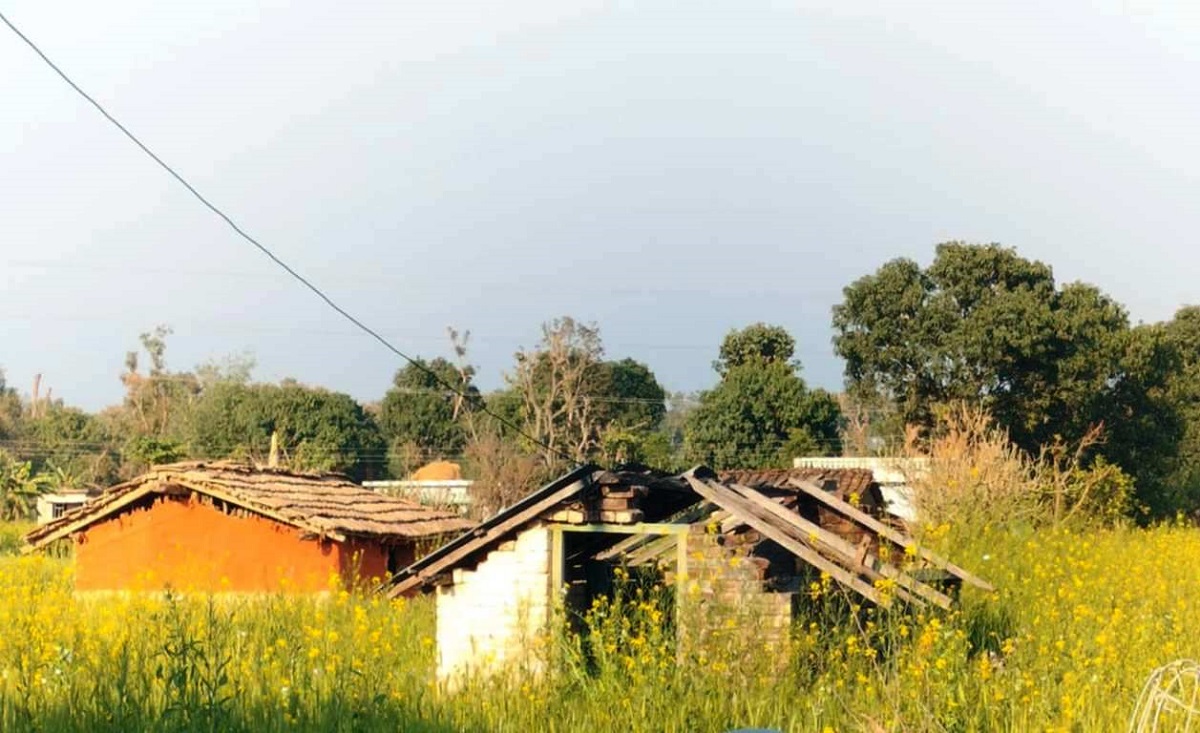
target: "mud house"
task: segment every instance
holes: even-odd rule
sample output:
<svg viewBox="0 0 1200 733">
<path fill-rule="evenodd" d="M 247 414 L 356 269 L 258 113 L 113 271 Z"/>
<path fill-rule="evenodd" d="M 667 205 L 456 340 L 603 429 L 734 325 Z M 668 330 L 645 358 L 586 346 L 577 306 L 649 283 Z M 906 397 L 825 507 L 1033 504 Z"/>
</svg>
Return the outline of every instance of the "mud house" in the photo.
<svg viewBox="0 0 1200 733">
<path fill-rule="evenodd" d="M 450 685 L 466 674 L 483 673 L 513 662 L 538 666 L 529 649 L 560 607 L 569 615 L 587 608 L 597 595 L 611 593 L 616 568 L 662 573 L 662 582 L 674 589 L 676 624 L 681 633 L 700 636 L 728 623 L 733 613 L 737 623 L 754 623 L 756 639 L 773 634 L 784 644 L 792 616 L 815 578 L 825 577 L 862 601 L 882 605 L 901 603 L 949 608 L 962 581 L 990 590 L 991 586 L 962 568 L 921 548 L 883 517 L 883 501 L 870 470 L 801 469 L 715 473 L 701 467 L 676 476 L 639 468 L 610 471 L 587 465 L 566 474 L 397 573 L 390 583 L 393 596 L 423 591 L 436 593 L 437 676 Z"/>
<path fill-rule="evenodd" d="M 384 577 L 414 560 L 419 543 L 430 543 L 468 528 L 471 524 L 451 512 L 440 511 L 364 489 L 339 476 L 304 474 L 219 462 L 192 462 L 161 466 L 104 492 L 25 536 L 31 551 L 65 539 L 74 544 L 77 590 L 179 589 L 248 592 L 288 590 L 307 592 L 328 590 L 332 579 L 352 582 Z"/>
</svg>

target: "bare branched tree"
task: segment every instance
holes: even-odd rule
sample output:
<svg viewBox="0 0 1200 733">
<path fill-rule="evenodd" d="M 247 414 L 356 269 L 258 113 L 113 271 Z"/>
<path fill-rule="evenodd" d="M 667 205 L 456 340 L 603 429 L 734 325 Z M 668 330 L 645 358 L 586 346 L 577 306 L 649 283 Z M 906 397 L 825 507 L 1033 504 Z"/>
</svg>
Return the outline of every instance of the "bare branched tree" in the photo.
<svg viewBox="0 0 1200 733">
<path fill-rule="evenodd" d="M 546 467 L 560 465 L 564 455 L 582 463 L 600 441 L 601 422 L 594 396 L 601 391 L 598 384 L 602 377 L 601 364 L 603 352 L 599 331 L 595 324 L 581 324 L 568 316 L 543 324 L 541 341 L 536 348 L 516 353 L 516 369 L 505 379 L 521 398 L 525 431 L 539 443 L 536 449 Z"/>
</svg>

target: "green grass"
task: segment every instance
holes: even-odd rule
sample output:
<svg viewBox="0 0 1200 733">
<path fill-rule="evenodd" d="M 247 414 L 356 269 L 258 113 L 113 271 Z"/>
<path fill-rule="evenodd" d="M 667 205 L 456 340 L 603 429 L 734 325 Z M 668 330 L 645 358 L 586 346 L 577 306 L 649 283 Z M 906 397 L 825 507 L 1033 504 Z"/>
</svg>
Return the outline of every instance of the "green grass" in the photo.
<svg viewBox="0 0 1200 733">
<path fill-rule="evenodd" d="M 6 523 L 0 522 L 0 556 L 9 556 L 18 554 L 23 544 L 23 537 L 25 533 L 32 529 L 35 525 L 31 523 Z"/>
</svg>

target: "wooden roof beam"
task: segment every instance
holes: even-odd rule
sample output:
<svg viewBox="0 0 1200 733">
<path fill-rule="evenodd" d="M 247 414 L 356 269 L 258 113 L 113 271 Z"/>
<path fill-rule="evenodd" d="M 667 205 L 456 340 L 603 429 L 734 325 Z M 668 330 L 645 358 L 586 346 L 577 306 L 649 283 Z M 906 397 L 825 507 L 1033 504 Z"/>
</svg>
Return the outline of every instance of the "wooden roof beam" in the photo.
<svg viewBox="0 0 1200 733">
<path fill-rule="evenodd" d="M 902 547 L 914 547 L 918 555 L 935 566 L 952 574 L 971 585 L 988 592 L 994 592 L 995 588 L 990 583 L 949 561 L 918 545 L 914 539 L 886 525 L 850 504 L 823 490 L 810 481 L 804 480 L 790 479 L 789 483 L 809 496 L 844 515 L 864 527 Z"/>
</svg>

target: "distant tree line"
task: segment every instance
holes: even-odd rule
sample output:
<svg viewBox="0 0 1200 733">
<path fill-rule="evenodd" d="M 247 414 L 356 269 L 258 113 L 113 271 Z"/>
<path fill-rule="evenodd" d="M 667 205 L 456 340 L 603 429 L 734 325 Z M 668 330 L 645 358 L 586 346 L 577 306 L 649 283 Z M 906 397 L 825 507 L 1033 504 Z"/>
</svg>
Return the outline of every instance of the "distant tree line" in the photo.
<svg viewBox="0 0 1200 733">
<path fill-rule="evenodd" d="M 254 359 L 243 354 L 181 372 L 168 367 L 166 326 L 147 332 L 124 360 L 122 403 L 91 414 L 36 393 L 22 397 L 0 376 L 0 518 L 28 515 L 32 497 L 44 490 L 109 485 L 159 463 L 189 458 L 229 458 L 265 464 L 275 437 L 281 463 L 298 469 L 338 471 L 357 479 L 404 476 L 431 459 L 453 459 L 490 488 L 492 505 L 500 506 L 572 463 L 645 464 L 676 471 L 700 462 L 720 469 L 787 466 L 795 456 L 888 453 L 900 442 L 929 439 L 941 413 L 963 403 L 987 411 L 1019 447 L 1033 456 L 1086 440 L 1089 460 L 1111 463 L 1132 477 L 1142 512 L 1159 516 L 1200 510 L 1200 307 L 1185 307 L 1168 323 L 1132 325 L 1124 308 L 1091 284 L 1056 282 L 1050 268 L 1001 245 L 940 244 L 929 267 L 901 258 L 848 285 L 833 314 L 835 352 L 845 361 L 846 391 L 838 396 L 805 384 L 793 337 L 782 327 L 759 323 L 731 332 L 715 347 L 714 387 L 693 395 L 669 393 L 646 363 L 607 355 L 598 326 L 565 317 L 543 324 L 538 342 L 516 352 L 501 389 L 482 394 L 469 356 L 469 333 L 450 331 L 450 358 L 419 359 L 398 369 L 390 386 L 375 403 L 361 404 L 347 395 L 289 380 L 271 385 L 253 380 Z"/>
</svg>

